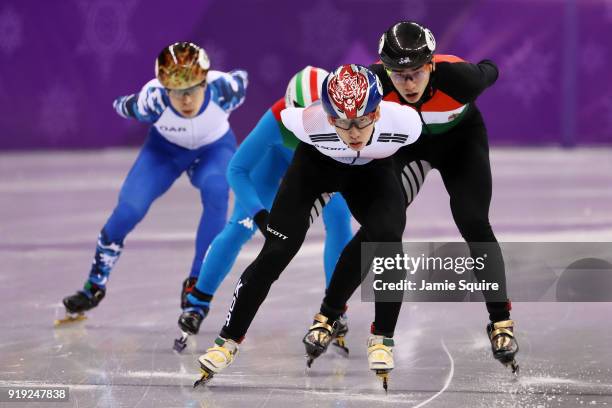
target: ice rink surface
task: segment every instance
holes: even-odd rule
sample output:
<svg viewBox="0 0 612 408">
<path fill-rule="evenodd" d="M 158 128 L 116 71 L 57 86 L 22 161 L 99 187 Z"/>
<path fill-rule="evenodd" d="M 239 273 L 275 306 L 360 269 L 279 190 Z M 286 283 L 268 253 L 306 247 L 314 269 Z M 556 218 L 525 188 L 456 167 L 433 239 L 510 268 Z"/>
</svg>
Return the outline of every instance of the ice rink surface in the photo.
<svg viewBox="0 0 612 408">
<path fill-rule="evenodd" d="M 0 406 L 141 407 L 482 407 L 612 407 L 612 303 L 515 303 L 512 317 L 516 320 L 521 374 L 518 379 L 492 358 L 485 332 L 486 315 L 483 303 L 406 303 L 396 333 L 395 362 L 387 395 L 367 366 L 365 342 L 373 315 L 373 304 L 360 302 L 359 291 L 349 303 L 349 359 L 331 349 L 306 372 L 301 339 L 322 299 L 324 288 L 322 261 L 323 228 L 320 221 L 312 228 L 302 249 L 274 286 L 253 323 L 235 364 L 205 387 L 191 388 L 200 373 L 195 359 L 212 343 L 224 320 L 237 277 L 257 253 L 263 241 L 259 236 L 245 247 L 232 272 L 220 288 L 200 333 L 180 356 L 172 350 L 173 339 L 178 335 L 179 291 L 192 261 L 195 231 L 200 211 L 199 196 L 183 176 L 167 194 L 155 203 L 147 217 L 127 239 L 124 252 L 111 277 L 106 298 L 85 322 L 54 329 L 53 320 L 64 315 L 61 299 L 79 289 L 86 279 L 98 232 L 114 206 L 120 184 L 135 157 L 136 150 L 109 150 L 94 152 L 18 153 L 0 154 L 0 306 L 0 386 L 69 386 L 69 403 L 4 403 Z M 499 149 L 492 152 L 494 192 L 490 218 L 499 241 L 612 241 L 612 149 Z M 433 171 L 409 212 L 405 240 L 461 240 L 450 215 L 447 196 L 437 172 Z"/>
</svg>

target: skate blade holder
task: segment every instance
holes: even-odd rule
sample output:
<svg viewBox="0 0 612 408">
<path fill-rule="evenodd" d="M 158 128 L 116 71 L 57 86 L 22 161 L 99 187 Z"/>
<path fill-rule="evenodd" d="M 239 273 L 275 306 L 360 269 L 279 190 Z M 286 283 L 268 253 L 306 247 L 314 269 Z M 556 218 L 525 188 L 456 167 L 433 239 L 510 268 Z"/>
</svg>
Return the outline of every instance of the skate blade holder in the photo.
<svg viewBox="0 0 612 408">
<path fill-rule="evenodd" d="M 389 374 L 391 370 L 385 369 L 376 369 L 378 370 L 374 370 L 377 377 L 378 377 L 382 380 L 382 384 L 385 391 L 386 392 L 388 392 L 388 382 Z"/>
<path fill-rule="evenodd" d="M 186 348 L 189 335 L 190 334 L 183 331 L 181 333 L 181 337 L 174 340 L 173 350 L 177 352 L 178 353 L 180 353 Z"/>
<path fill-rule="evenodd" d="M 309 354 L 308 349 L 305 355 L 306 361 L 307 369 L 311 368 L 312 365 L 315 360 L 319 357 L 324 354 L 324 351 L 313 349 Z"/>
<path fill-rule="evenodd" d="M 201 378 L 194 383 L 193 388 L 195 388 L 200 385 L 206 385 L 206 383 L 212 379 L 214 375 L 214 373 L 208 371 L 202 368 L 201 369 Z"/>
<path fill-rule="evenodd" d="M 58 319 L 54 320 L 54 325 L 55 327 L 66 324 L 66 323 L 70 323 L 82 321 L 87 319 L 87 316 L 83 313 L 67 313 L 65 317 L 61 319 Z"/>
<path fill-rule="evenodd" d="M 316 357 L 311 356 L 309 355 L 305 355 L 306 361 L 307 369 L 310 369 Z"/>
<path fill-rule="evenodd" d="M 516 377 L 518 377 L 520 373 L 520 367 L 518 363 L 516 360 L 512 360 L 512 361 L 505 363 L 504 365 L 512 370 L 512 374 Z"/>
<path fill-rule="evenodd" d="M 518 377 L 520 372 L 520 368 L 519 364 L 514 357 L 514 355 L 511 357 L 500 355 L 499 357 L 495 357 L 500 363 L 506 367 L 510 368 L 512 370 L 512 374 L 516 377 Z"/>
</svg>

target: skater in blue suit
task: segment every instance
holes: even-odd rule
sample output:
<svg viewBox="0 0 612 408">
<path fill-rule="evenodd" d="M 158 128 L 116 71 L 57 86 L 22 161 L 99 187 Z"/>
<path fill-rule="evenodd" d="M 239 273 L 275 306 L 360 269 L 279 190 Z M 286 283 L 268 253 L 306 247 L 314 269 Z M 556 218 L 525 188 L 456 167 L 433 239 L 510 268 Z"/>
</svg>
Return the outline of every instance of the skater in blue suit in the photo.
<svg viewBox="0 0 612 408">
<path fill-rule="evenodd" d="M 222 229 L 226 221 L 229 190 L 225 175 L 228 164 L 236 148 L 236 141 L 228 121 L 229 114 L 244 102 L 248 74 L 244 71 L 221 72 L 209 70 L 210 62 L 203 48 L 188 42 L 177 42 L 163 49 L 156 61 L 156 78 L 147 83 L 139 93 L 119 98 L 112 104 L 120 116 L 152 124 L 148 136 L 121 189 L 116 207 L 100 232 L 92 265 L 84 288 L 63 301 L 70 318 L 97 306 L 104 296 L 109 275 L 123 248 L 125 238 L 144 217 L 154 201 L 166 192 L 183 173 L 187 173 L 192 185 L 199 190 L 204 210 L 197 231 L 195 254 L 189 277 L 197 278 L 206 251 L 214 238 Z"/>
<path fill-rule="evenodd" d="M 308 66 L 293 77 L 288 86 L 286 96 L 275 103 L 262 117 L 256 126 L 242 143 L 228 166 L 228 180 L 236 198 L 234 210 L 230 220 L 221 233 L 215 238 L 203 263 L 199 277 L 188 290 L 187 301 L 179 320 L 179 326 L 184 333 L 182 340 L 177 340 L 174 347 L 179 351 L 183 349 L 188 334 L 196 334 L 209 309 L 214 293 L 231 269 L 243 245 L 250 240 L 257 228 L 265 235 L 268 214 L 281 180 L 291 162 L 298 139 L 281 124 L 280 113 L 286 107 L 303 107 L 318 99 L 319 90 L 327 72 L 321 69 Z M 352 237 L 350 221 L 350 212 L 344 199 L 339 193 L 332 196 L 326 194 L 320 197 L 313 205 L 310 221 L 311 223 L 322 213 L 326 231 L 324 262 L 327 285 L 329 283 L 340 253 Z"/>
</svg>

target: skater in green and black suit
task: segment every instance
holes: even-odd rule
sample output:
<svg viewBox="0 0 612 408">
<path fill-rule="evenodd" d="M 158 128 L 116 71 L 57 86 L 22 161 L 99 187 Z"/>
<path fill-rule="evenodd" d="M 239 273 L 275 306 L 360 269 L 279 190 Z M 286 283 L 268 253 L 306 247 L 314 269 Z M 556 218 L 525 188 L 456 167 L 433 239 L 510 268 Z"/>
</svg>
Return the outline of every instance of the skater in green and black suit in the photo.
<svg viewBox="0 0 612 408">
<path fill-rule="evenodd" d="M 429 170 L 434 167 L 439 171 L 450 198 L 450 207 L 457 227 L 470 247 L 472 258 L 482 257 L 486 253 L 486 267 L 476 274 L 476 278 L 499 283 L 501 289 L 493 296 L 489 293 L 484 293 L 490 321 L 487 327 L 494 357 L 506 365 L 511 365 L 514 372 L 519 368 L 513 357 L 519 349 L 513 331 L 514 323 L 510 318 L 511 303 L 507 298 L 503 256 L 489 221 L 489 208 L 492 192 L 492 184 L 487 133 L 481 114 L 475 104 L 477 97 L 497 80 L 499 70 L 492 61 L 486 59 L 474 65 L 455 56 L 435 54 L 435 39 L 430 30 L 414 22 L 400 22 L 389 28 L 380 39 L 379 48 L 380 61 L 369 68 L 380 78 L 383 86 L 383 100 L 414 108 L 422 121 L 422 135 L 414 144 L 400 149 L 394 156 L 399 176 L 409 205 L 418 193 Z M 360 270 L 360 242 L 365 241 L 361 229 L 343 251 L 344 259 L 332 278 L 321 307 L 321 313 L 327 317 L 327 323 L 333 326 L 344 305 L 360 284 L 361 274 L 346 272 Z M 381 334 L 391 345 L 395 326 L 388 323 L 384 329 L 373 322 L 372 333 Z M 397 316 L 388 316 L 388 322 L 397 322 Z"/>
</svg>

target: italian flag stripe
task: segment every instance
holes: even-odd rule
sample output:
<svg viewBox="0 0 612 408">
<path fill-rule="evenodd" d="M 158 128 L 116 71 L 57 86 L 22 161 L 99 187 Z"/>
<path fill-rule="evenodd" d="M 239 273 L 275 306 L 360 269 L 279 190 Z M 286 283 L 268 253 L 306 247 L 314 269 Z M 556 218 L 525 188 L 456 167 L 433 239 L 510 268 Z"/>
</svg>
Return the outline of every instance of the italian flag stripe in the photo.
<svg viewBox="0 0 612 408">
<path fill-rule="evenodd" d="M 310 72 L 310 85 L 311 101 L 313 101 L 319 99 L 318 90 L 318 88 L 317 83 L 318 85 L 317 76 L 317 72 L 315 69 L 311 69 Z"/>
<path fill-rule="evenodd" d="M 297 74 L 296 83 L 296 102 L 301 106 L 305 106 L 304 101 L 304 96 L 302 92 L 302 71 L 301 71 Z"/>
</svg>

